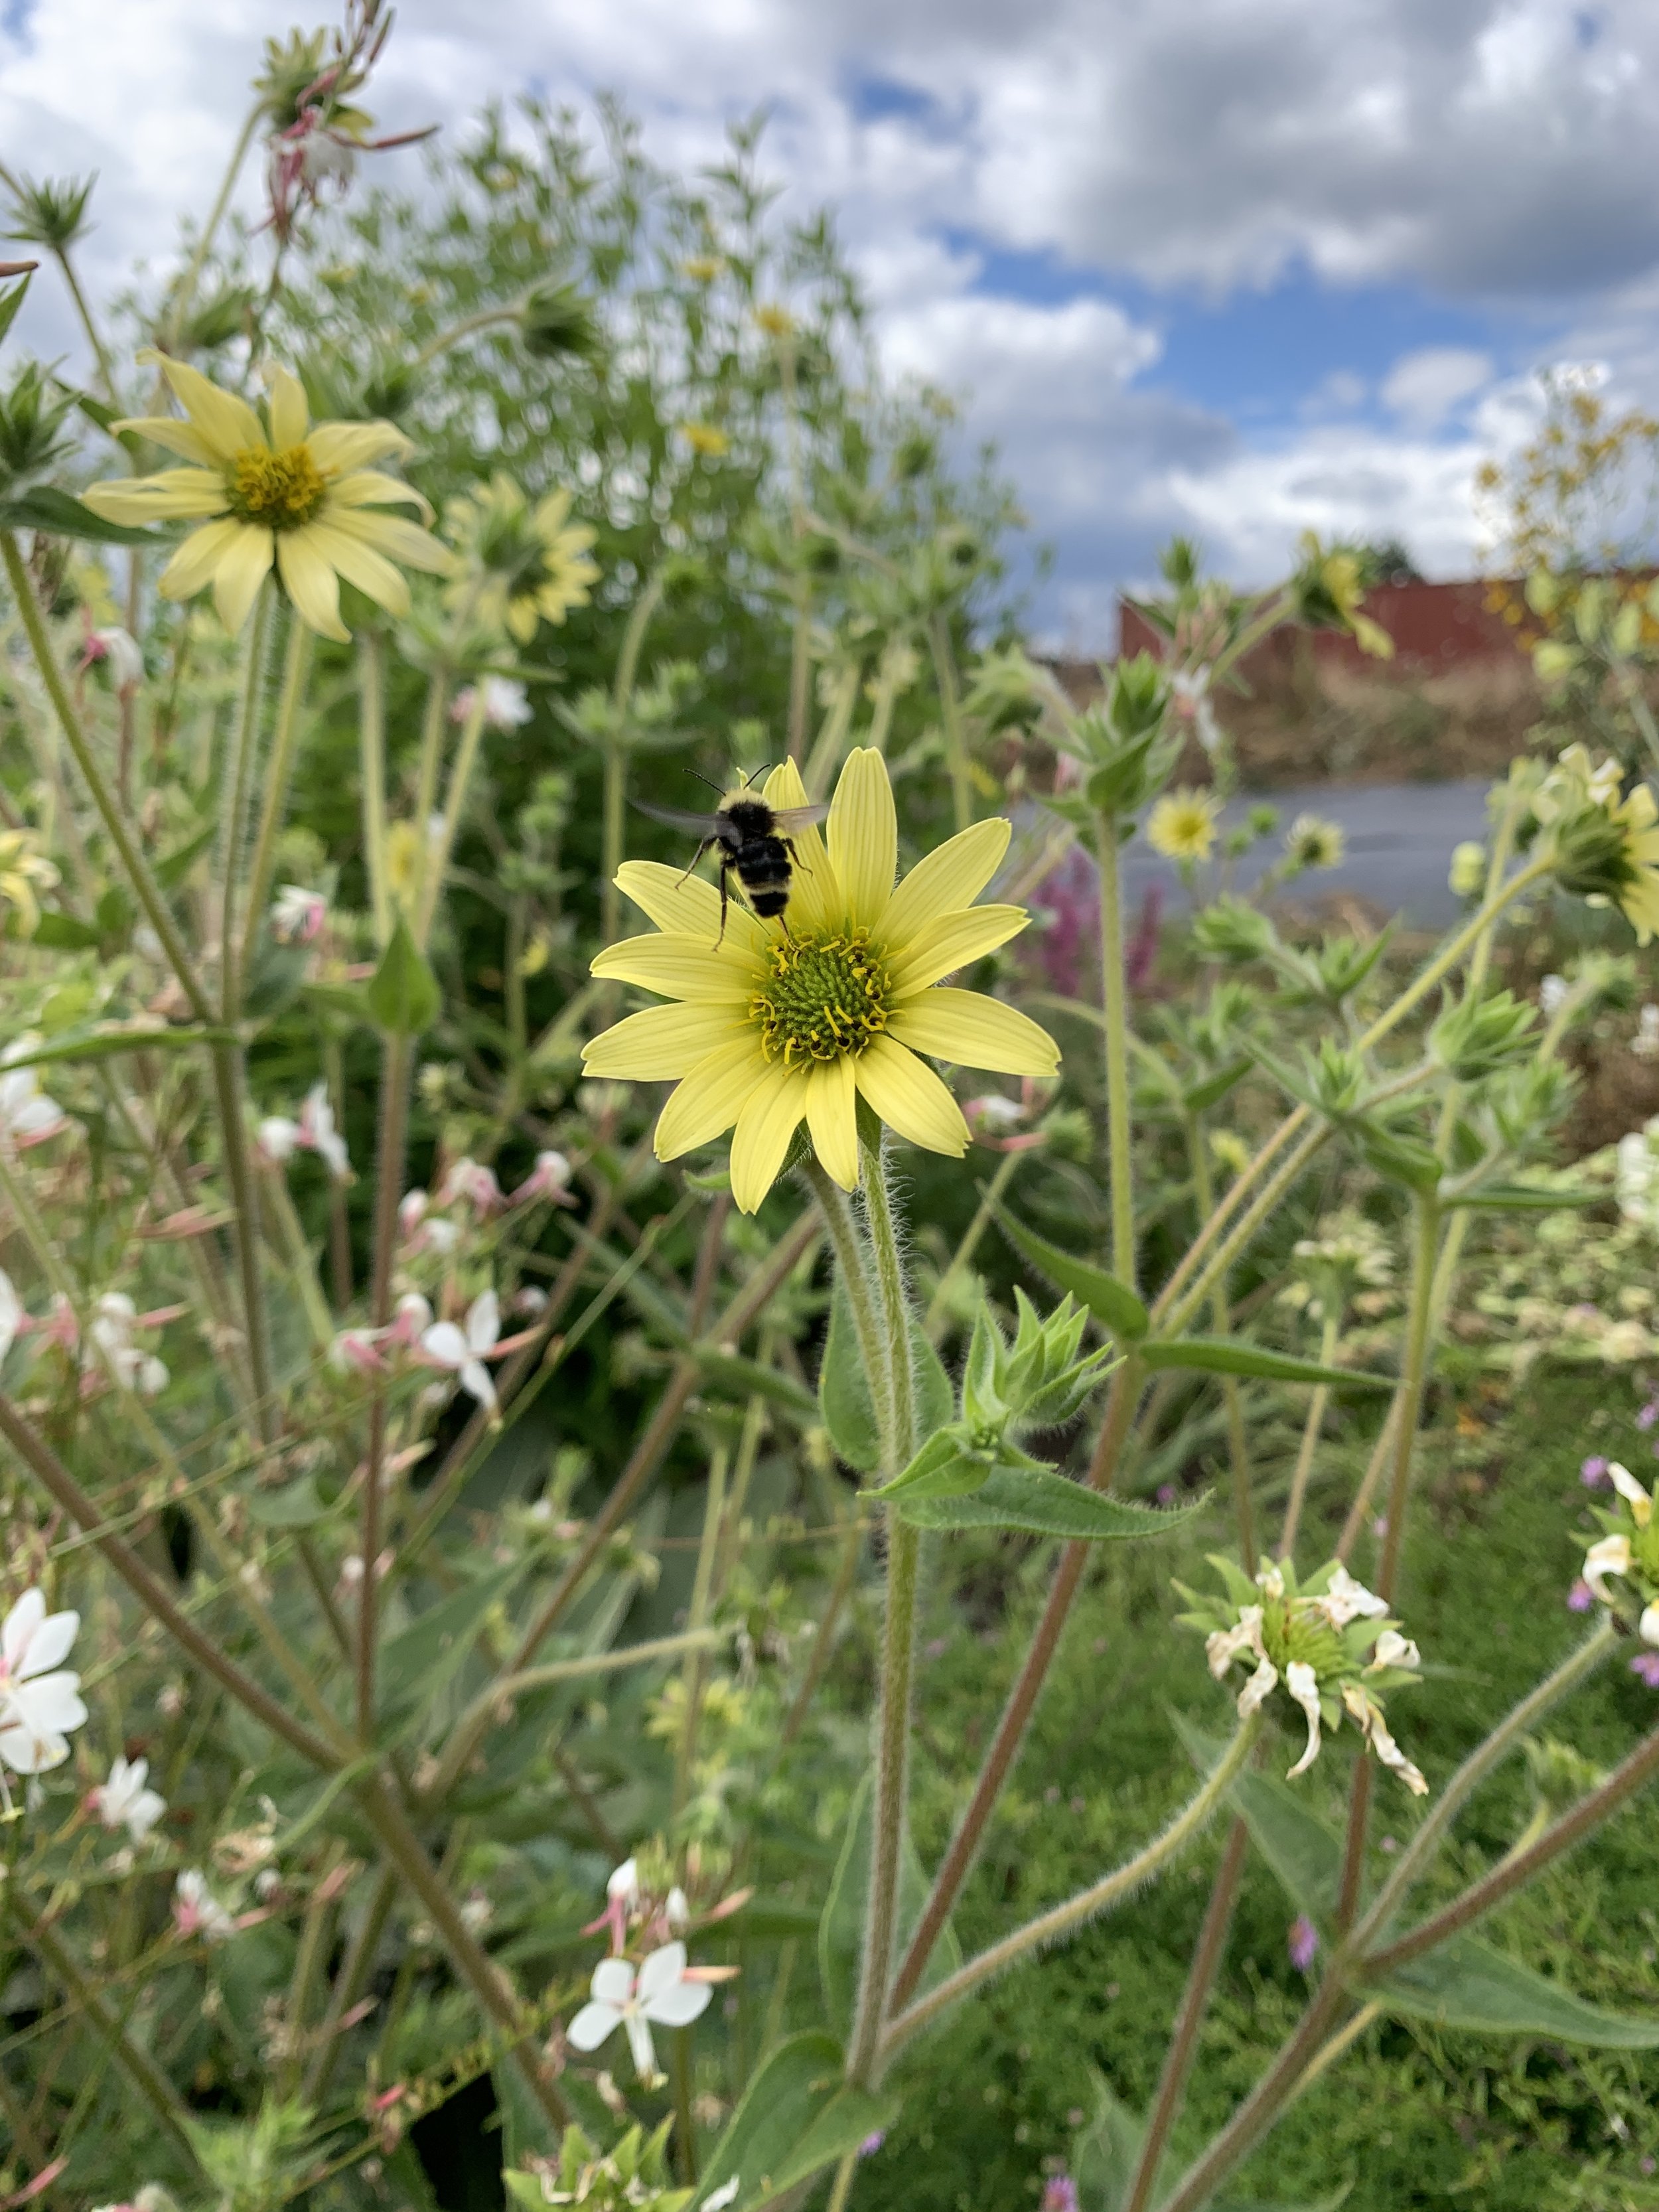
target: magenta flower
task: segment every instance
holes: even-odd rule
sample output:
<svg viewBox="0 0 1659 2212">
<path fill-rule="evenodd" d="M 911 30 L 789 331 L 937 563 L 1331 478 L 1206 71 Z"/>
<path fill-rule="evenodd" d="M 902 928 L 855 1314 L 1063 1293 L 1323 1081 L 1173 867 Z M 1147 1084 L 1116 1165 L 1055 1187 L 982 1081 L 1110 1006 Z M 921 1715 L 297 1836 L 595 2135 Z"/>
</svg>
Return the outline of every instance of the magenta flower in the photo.
<svg viewBox="0 0 1659 2212">
<path fill-rule="evenodd" d="M 1636 1425 L 1644 1431 L 1650 1430 L 1659 1419 L 1659 1397 L 1651 1400 L 1639 1410 L 1635 1417 Z"/>
<path fill-rule="evenodd" d="M 1595 1455 L 1585 1458 L 1582 1463 L 1580 1472 L 1581 1480 L 1587 1488 L 1600 1487 L 1606 1481 L 1608 1462 L 1605 1455 Z"/>
<path fill-rule="evenodd" d="M 1659 1689 L 1659 1650 L 1650 1650 L 1641 1653 L 1629 1662 L 1630 1670 L 1651 1688 Z"/>
<path fill-rule="evenodd" d="M 1566 1601 L 1569 1609 L 1578 1614 L 1589 1611 L 1595 1601 L 1594 1594 L 1586 1580 L 1581 1576 L 1574 1578 L 1570 1587 Z"/>
<path fill-rule="evenodd" d="M 1287 1948 L 1291 1964 L 1304 1975 L 1310 1971 L 1320 1947 L 1318 1932 L 1309 1917 L 1299 1914 L 1288 1930 Z"/>
<path fill-rule="evenodd" d="M 1046 2185 L 1041 2202 L 1040 2212 L 1079 2212 L 1079 2198 L 1075 2183 L 1068 2174 L 1061 2173 L 1052 2177 Z"/>
<path fill-rule="evenodd" d="M 860 2144 L 858 2154 L 861 2157 L 871 2156 L 881 2148 L 885 2139 L 885 2130 L 878 2129 L 867 2135 Z"/>
</svg>

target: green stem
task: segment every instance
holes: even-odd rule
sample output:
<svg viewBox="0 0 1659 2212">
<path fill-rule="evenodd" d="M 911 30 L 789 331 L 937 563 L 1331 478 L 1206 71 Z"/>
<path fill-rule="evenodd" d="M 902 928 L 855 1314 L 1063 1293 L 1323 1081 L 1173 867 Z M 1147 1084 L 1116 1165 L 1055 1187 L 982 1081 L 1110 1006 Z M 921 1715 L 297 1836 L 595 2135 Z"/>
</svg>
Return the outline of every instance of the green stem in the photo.
<svg viewBox="0 0 1659 2212">
<path fill-rule="evenodd" d="M 246 156 L 266 111 L 262 101 L 250 109 L 234 146 L 213 205 L 169 307 L 166 343 L 169 351 L 176 349 L 212 244 L 228 208 Z"/>
<path fill-rule="evenodd" d="M 1121 1902 L 1193 1840 L 1207 1825 L 1245 1765 L 1260 1725 L 1260 1715 L 1253 1715 L 1240 1727 L 1211 1775 L 1162 1834 L 1110 1874 L 986 1949 L 936 1986 L 892 2022 L 883 2046 L 883 2059 L 890 2057 L 919 2031 L 983 1982 L 1044 1945 L 1056 1941 Z"/>
<path fill-rule="evenodd" d="M 1281 1560 L 1292 1557 L 1314 1458 L 1322 1428 L 1330 1395 L 1328 1386 L 1320 1383 L 1311 1395 L 1277 1553 Z M 1331 1365 L 1335 1352 L 1339 1332 L 1336 1317 L 1328 1315 L 1323 1324 L 1320 1356 L 1321 1364 Z"/>
<path fill-rule="evenodd" d="M 71 753 L 139 902 L 198 1019 L 210 1025 L 214 1012 L 171 913 L 85 734 L 58 667 L 14 531 L 0 529 L 0 556 L 40 673 Z"/>
<path fill-rule="evenodd" d="M 403 1187 L 413 1048 L 410 1038 L 398 1036 L 385 1040 L 380 1106 L 370 1318 L 374 1328 L 384 1328 L 390 1322 L 398 1205 Z M 358 1595 L 356 1676 L 358 1734 L 365 1746 L 374 1741 L 378 1589 L 377 1564 L 380 1553 L 388 1407 L 385 1376 L 380 1376 L 371 1405 L 368 1448 L 360 1510 L 360 1553 L 363 1568 Z"/>
<path fill-rule="evenodd" d="M 112 363 L 66 248 L 54 246 L 52 250 L 96 360 L 99 377 L 111 406 L 119 405 Z"/>
<path fill-rule="evenodd" d="M 707 1620 L 726 1495 L 727 1452 L 719 1445 L 712 1454 L 706 1487 L 703 1524 L 687 1620 L 688 1630 L 695 1634 L 703 1631 Z M 684 1712 L 675 1759 L 672 1805 L 672 1815 L 677 1822 L 685 1809 L 696 1749 L 706 1663 L 702 1648 L 689 1652 L 682 1674 Z"/>
<path fill-rule="evenodd" d="M 270 755 L 264 768 L 264 793 L 249 875 L 240 953 L 239 1003 L 246 996 L 251 958 L 271 888 L 276 845 L 286 811 L 302 706 L 313 656 L 313 633 L 295 615 L 291 623 Z"/>
<path fill-rule="evenodd" d="M 1222 1383 L 1234 1499 L 1235 1520 L 1245 1571 L 1255 1574 L 1257 1553 L 1251 1477 L 1241 1389 L 1237 1377 L 1225 1376 Z M 1187 1132 L 1195 1200 L 1200 1218 L 1207 1218 L 1214 1205 L 1206 1135 L 1200 1115 L 1188 1115 Z M 1224 1337 L 1231 1332 L 1231 1311 L 1224 1275 L 1217 1277 L 1212 1290 L 1213 1327 L 1218 1336 Z"/>
<path fill-rule="evenodd" d="M 376 945 L 383 949 L 392 934 L 392 903 L 387 874 L 385 714 L 386 655 L 384 638 L 375 630 L 365 630 L 359 643 L 360 696 L 360 750 L 364 851 Z"/>
<path fill-rule="evenodd" d="M 803 1171 L 812 1189 L 836 1257 L 839 1281 L 846 1292 L 872 1403 L 879 1418 L 883 1404 L 890 1404 L 892 1383 L 888 1340 L 878 1321 L 866 1248 L 859 1237 L 848 1198 L 811 1154 L 803 1162 Z"/>
<path fill-rule="evenodd" d="M 471 335 L 482 330 L 519 320 L 523 310 L 516 304 L 485 309 L 460 319 L 438 333 L 418 351 L 410 365 L 416 371 Z"/>
<path fill-rule="evenodd" d="M 882 2033 L 897 1934 L 900 1875 L 906 1826 L 920 1533 L 890 1510 L 886 1595 L 877 1737 L 877 1768 L 870 1879 L 859 1994 L 848 2060 L 848 2080 L 872 2087 L 881 2063 Z M 889 1480 L 908 1464 L 915 1450 L 910 1311 L 883 1152 L 878 1140 L 863 1146 L 865 1208 L 886 1340 L 891 1352 L 892 1388 L 883 1429 L 882 1471 Z"/>
<path fill-rule="evenodd" d="M 604 944 L 614 943 L 620 932 L 620 894 L 615 879 L 623 858 L 628 758 L 627 728 L 645 637 L 666 588 L 666 577 L 660 569 L 651 575 L 629 614 L 618 657 L 605 746 L 602 827 L 601 933 Z"/>
<path fill-rule="evenodd" d="M 222 1016 L 228 1026 L 235 1023 L 240 1007 L 234 947 L 237 889 L 241 877 L 247 807 L 259 743 L 259 726 L 266 680 L 266 661 L 275 595 L 269 579 L 258 590 L 244 642 L 239 709 L 232 738 L 228 775 L 225 782 L 222 839 L 222 893 L 220 926 Z M 294 629 L 300 628 L 297 616 L 291 617 Z"/>
<path fill-rule="evenodd" d="M 468 711 L 446 792 L 437 840 L 425 854 L 416 937 L 418 947 L 425 949 L 456 840 L 461 814 L 481 746 L 487 708 L 487 693 L 483 682 L 475 684 L 473 702 Z"/>
<path fill-rule="evenodd" d="M 1115 815 L 1103 812 L 1097 821 L 1097 848 L 1100 882 L 1100 909 L 1114 1273 L 1131 1290 L 1135 1286 L 1136 1267 L 1128 1072 L 1127 990 L 1124 967 L 1118 826 Z"/>
<path fill-rule="evenodd" d="M 928 635 L 939 697 L 951 787 L 955 826 L 957 833 L 970 826 L 973 818 L 972 787 L 968 751 L 948 623 L 942 611 L 936 611 L 929 617 Z"/>
<path fill-rule="evenodd" d="M 1411 1297 L 1400 1389 L 1401 1408 L 1395 1441 L 1395 1461 L 1387 1508 L 1387 1529 L 1376 1581 L 1377 1595 L 1389 1600 L 1393 1597 L 1403 1537 L 1413 1455 L 1431 1356 L 1441 1212 L 1431 1194 L 1419 1194 L 1417 1201 L 1416 1237 Z"/>
</svg>

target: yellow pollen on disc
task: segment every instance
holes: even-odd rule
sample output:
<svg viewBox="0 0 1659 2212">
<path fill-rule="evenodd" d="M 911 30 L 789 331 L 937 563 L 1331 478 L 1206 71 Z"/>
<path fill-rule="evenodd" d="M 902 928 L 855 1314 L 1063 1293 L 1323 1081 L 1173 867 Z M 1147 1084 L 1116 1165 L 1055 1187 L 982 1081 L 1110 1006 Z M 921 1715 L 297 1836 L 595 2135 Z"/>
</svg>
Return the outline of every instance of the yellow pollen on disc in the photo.
<svg viewBox="0 0 1659 2212">
<path fill-rule="evenodd" d="M 238 453 L 231 468 L 228 487 L 232 511 L 246 523 L 277 531 L 298 528 L 312 519 L 325 496 L 325 483 L 307 444 L 300 444 L 276 452 L 249 447 Z"/>
<path fill-rule="evenodd" d="M 872 1039 L 887 1028 L 890 985 L 884 967 L 861 931 L 813 937 L 781 939 L 767 947 L 767 982 L 750 1002 L 749 1014 L 759 1027 L 763 1057 L 790 1066 L 826 1062 L 864 1052 Z"/>
</svg>

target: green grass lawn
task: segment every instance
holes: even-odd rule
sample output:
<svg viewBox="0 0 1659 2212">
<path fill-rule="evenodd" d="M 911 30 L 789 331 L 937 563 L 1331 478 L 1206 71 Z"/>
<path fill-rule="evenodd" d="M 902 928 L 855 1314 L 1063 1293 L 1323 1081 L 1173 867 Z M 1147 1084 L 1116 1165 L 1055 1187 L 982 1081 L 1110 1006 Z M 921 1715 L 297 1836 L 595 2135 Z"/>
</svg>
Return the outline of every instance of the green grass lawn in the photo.
<svg viewBox="0 0 1659 2212">
<path fill-rule="evenodd" d="M 1242 2176 L 1241 2193 L 1269 2206 L 1311 2205 L 1347 2185 L 1350 2212 L 1569 2212 L 1659 2206 L 1659 2055 L 1606 2051 L 1378 2021 L 1283 2122 Z M 1506 1405 L 1478 1388 L 1439 1389 L 1419 1463 L 1417 1509 L 1396 1609 L 1423 1648 L 1426 1680 L 1390 1706 L 1395 1733 L 1435 1784 L 1584 1630 L 1565 1602 L 1589 1528 L 1578 1466 L 1592 1450 L 1650 1464 L 1628 1379 L 1537 1375 Z M 1220 1830 L 1129 1908 L 994 1986 L 929 2043 L 905 2076 L 905 2113 L 859 2175 L 858 2212 L 1014 2212 L 1033 2204 L 1093 2101 L 1097 2075 L 1135 2107 L 1149 2100 L 1219 1848 Z M 1170 1575 L 1203 1579 L 1202 1553 L 1227 1541 L 1219 1504 L 1188 1542 L 1135 1547 L 1108 1559 L 1079 1601 L 1033 1731 L 956 1924 L 967 1950 L 1100 1873 L 1153 1832 L 1191 1785 L 1170 1721 L 1171 1707 L 1220 1733 L 1230 1716 L 1193 1635 L 1170 1627 Z M 1659 1802 L 1648 1796 L 1483 1929 L 1486 1936 L 1589 1999 L 1637 2013 L 1659 2003 Z M 1033 1553 L 1008 1582 L 957 1550 L 936 1553 L 921 1683 L 916 1840 L 935 1862 L 1043 1590 L 1050 1555 Z M 1250 1865 L 1178 2142 L 1190 2148 L 1229 2112 L 1296 2015 L 1306 1985 L 1286 1956 L 1291 1905 L 1260 1861 Z M 1552 1717 L 1548 1732 L 1598 1765 L 1610 1765 L 1659 1718 L 1659 1694 L 1630 1672 L 1623 1655 Z M 1526 1762 L 1513 1759 L 1466 1811 L 1442 1875 L 1448 1888 L 1503 1856 L 1535 1804 Z M 1311 1567 L 1333 1543 L 1367 1443 L 1352 1417 L 1323 1455 L 1300 1560 Z M 1340 1817 L 1354 1738 L 1344 1732 L 1299 1786 L 1333 1820 Z M 1413 1801 L 1381 1773 L 1373 1799 L 1376 1862 L 1414 1821 Z"/>
</svg>

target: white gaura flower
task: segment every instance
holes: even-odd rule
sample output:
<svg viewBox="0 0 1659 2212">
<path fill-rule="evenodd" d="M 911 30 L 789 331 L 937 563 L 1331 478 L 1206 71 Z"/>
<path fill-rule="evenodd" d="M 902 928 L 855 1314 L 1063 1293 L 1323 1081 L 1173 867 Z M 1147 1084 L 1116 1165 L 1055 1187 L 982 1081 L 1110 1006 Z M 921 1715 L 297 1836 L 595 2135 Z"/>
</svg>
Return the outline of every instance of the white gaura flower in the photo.
<svg viewBox="0 0 1659 2212">
<path fill-rule="evenodd" d="M 177 1935 L 185 1939 L 198 1936 L 211 1945 L 225 1942 L 237 1932 L 234 1917 L 213 1894 L 202 1871 L 194 1868 L 182 1870 L 177 1878 L 172 1913 Z"/>
<path fill-rule="evenodd" d="M 569 1191 L 570 1162 L 563 1153 L 552 1150 L 538 1152 L 530 1175 L 515 1188 L 511 1202 L 517 1206 L 544 1197 L 560 1206 L 575 1203 Z"/>
<path fill-rule="evenodd" d="M 464 1157 L 451 1165 L 440 1190 L 438 1203 L 446 1206 L 461 1200 L 471 1205 L 479 1213 L 486 1215 L 502 1210 L 507 1203 L 493 1169 Z"/>
<path fill-rule="evenodd" d="M 425 1362 L 453 1373 L 461 1387 L 483 1407 L 493 1409 L 497 1401 L 494 1382 L 483 1360 L 496 1346 L 500 1334 L 500 1309 L 494 1289 L 483 1292 L 470 1306 L 464 1328 L 452 1322 L 438 1322 L 422 1330 L 419 1341 Z"/>
<path fill-rule="evenodd" d="M 528 701 L 526 688 L 522 682 L 490 675 L 483 679 L 481 689 L 483 726 L 497 732 L 518 728 L 532 719 L 533 711 Z M 479 703 L 480 688 L 468 685 L 458 694 L 451 711 L 453 720 L 465 724 Z"/>
<path fill-rule="evenodd" d="M 133 1342 L 134 1329 L 154 1321 L 155 1316 L 140 1316 L 131 1297 L 120 1292 L 107 1292 L 97 1298 L 88 1329 L 88 1343 L 82 1354 L 82 1369 L 91 1373 L 101 1368 L 126 1389 L 145 1397 L 154 1397 L 167 1387 L 170 1374 L 164 1362 Z"/>
<path fill-rule="evenodd" d="M 9 1276 L 0 1269 L 0 1363 L 3 1360 L 18 1334 L 25 1316 L 24 1308 Z"/>
<path fill-rule="evenodd" d="M 143 679 L 145 670 L 141 650 L 131 634 L 122 626 L 110 626 L 90 630 L 85 652 L 88 665 L 101 661 L 106 666 L 112 686 L 118 694 L 137 685 Z"/>
<path fill-rule="evenodd" d="M 37 1071 L 33 1067 L 18 1067 L 10 1064 L 40 1048 L 41 1038 L 27 1032 L 15 1039 L 0 1056 L 0 1132 L 19 1149 L 47 1140 L 67 1126 L 67 1117 L 57 1102 L 40 1091 Z"/>
<path fill-rule="evenodd" d="M 79 1694 L 79 1674 L 59 1668 L 78 1634 L 79 1613 L 72 1610 L 47 1614 L 42 1591 L 32 1587 L 15 1603 L 0 1630 L 0 1759 L 16 1773 L 32 1775 L 56 1767 L 69 1755 L 68 1733 L 85 1724 L 88 1712 Z"/>
<path fill-rule="evenodd" d="M 1630 1507 L 1632 1518 L 1638 1528 L 1646 1528 L 1651 1519 L 1653 1504 L 1650 1491 L 1620 1462 L 1609 1462 L 1607 1472 L 1614 1488 Z"/>
<path fill-rule="evenodd" d="M 1610 1605 L 1613 1601 L 1603 1578 L 1608 1575 L 1628 1576 L 1631 1565 L 1631 1547 L 1627 1536 L 1610 1534 L 1588 1547 L 1583 1566 L 1583 1577 L 1601 1603 Z"/>
<path fill-rule="evenodd" d="M 653 2084 L 659 2079 L 650 2026 L 687 2027 L 699 2017 L 709 2002 L 713 1992 L 706 1982 L 688 1978 L 686 1946 L 677 1941 L 649 1953 L 636 1974 L 627 1960 L 612 1956 L 599 1961 L 592 1978 L 590 1999 L 568 2026 L 568 2041 L 583 2052 L 597 2050 L 619 2027 L 625 2027 L 636 2070 L 642 2083 Z"/>
<path fill-rule="evenodd" d="M 270 910 L 270 930 L 273 937 L 280 945 L 310 945 L 320 933 L 326 917 L 327 902 L 321 894 L 303 886 L 288 884 L 279 886 Z"/>
<path fill-rule="evenodd" d="M 125 1825 L 134 1844 L 141 1844 L 166 1811 L 166 1802 L 159 1793 L 146 1786 L 149 1769 L 147 1759 L 129 1763 L 124 1756 L 114 1759 L 106 1781 L 89 1793 L 93 1808 L 104 1826 L 112 1830 Z"/>
<path fill-rule="evenodd" d="M 260 1152 L 274 1164 L 284 1164 L 296 1149 L 310 1150 L 319 1155 L 336 1180 L 346 1180 L 351 1173 L 347 1146 L 337 1129 L 325 1082 L 320 1080 L 307 1092 L 298 1121 L 283 1116 L 268 1116 L 258 1124 L 256 1139 Z"/>
<path fill-rule="evenodd" d="M 1314 1668 L 1304 1662 L 1291 1661 L 1285 1668 L 1285 1680 L 1288 1693 L 1302 1709 L 1307 1719 L 1308 1735 L 1306 1747 L 1300 1759 L 1288 1771 L 1286 1778 L 1294 1778 L 1310 1767 L 1321 1747 L 1321 1713 L 1317 1678 Z"/>
</svg>

